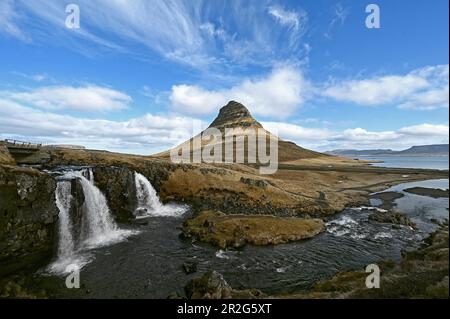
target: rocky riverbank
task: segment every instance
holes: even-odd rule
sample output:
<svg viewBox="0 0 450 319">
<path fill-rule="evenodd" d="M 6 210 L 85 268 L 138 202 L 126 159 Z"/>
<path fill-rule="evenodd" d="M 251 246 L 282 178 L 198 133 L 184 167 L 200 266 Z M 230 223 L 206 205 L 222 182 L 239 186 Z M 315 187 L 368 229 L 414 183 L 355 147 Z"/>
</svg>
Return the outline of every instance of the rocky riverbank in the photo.
<svg viewBox="0 0 450 319">
<path fill-rule="evenodd" d="M 414 251 L 404 252 L 402 262 L 394 263 L 387 261 L 378 263 L 381 271 L 380 288 L 376 289 L 366 289 L 365 281 L 368 274 L 363 271 L 356 271 L 340 273 L 332 278 L 319 282 L 309 291 L 297 294 L 277 296 L 283 298 L 438 298 L 449 299 L 449 232 L 448 221 L 440 226 L 438 230 L 425 239 L 422 247 Z"/>
</svg>

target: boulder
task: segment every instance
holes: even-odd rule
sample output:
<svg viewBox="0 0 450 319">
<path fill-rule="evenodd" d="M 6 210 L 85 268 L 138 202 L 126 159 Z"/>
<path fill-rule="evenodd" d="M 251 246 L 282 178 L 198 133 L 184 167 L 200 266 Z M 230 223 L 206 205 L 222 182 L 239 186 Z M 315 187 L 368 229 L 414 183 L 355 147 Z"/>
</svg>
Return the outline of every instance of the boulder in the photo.
<svg viewBox="0 0 450 319">
<path fill-rule="evenodd" d="M 192 279 L 185 287 L 185 292 L 188 299 L 231 299 L 229 298 L 238 299 L 251 299 L 260 298 L 264 296 L 262 292 L 256 289 L 240 290 L 235 290 L 229 285 L 221 274 L 213 270 L 212 270 L 197 278 Z"/>
<path fill-rule="evenodd" d="M 184 270 L 186 274 L 191 274 L 197 272 L 197 264 L 196 262 L 188 261 L 183 264 L 183 270 Z"/>
</svg>

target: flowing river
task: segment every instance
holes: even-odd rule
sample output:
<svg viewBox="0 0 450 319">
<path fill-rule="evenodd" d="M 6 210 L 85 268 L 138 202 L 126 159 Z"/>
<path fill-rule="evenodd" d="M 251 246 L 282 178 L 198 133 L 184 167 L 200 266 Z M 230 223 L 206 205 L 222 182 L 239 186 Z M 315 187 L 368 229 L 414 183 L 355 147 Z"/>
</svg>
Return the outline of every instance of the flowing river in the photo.
<svg viewBox="0 0 450 319">
<path fill-rule="evenodd" d="M 181 224 L 192 214 L 186 206 L 161 204 L 150 182 L 137 172 L 135 178 L 138 203 L 135 214 L 138 222 L 127 225 L 117 225 L 112 219 L 104 197 L 94 185 L 94 180 L 90 170 L 66 172 L 60 179 L 57 190 L 57 204 L 60 210 L 60 238 L 58 256 L 48 268 L 42 271 L 56 297 L 107 298 L 166 298 L 174 292 L 182 293 L 184 285 L 192 278 L 212 269 L 222 273 L 227 281 L 235 288 L 257 288 L 268 294 L 289 293 L 308 288 L 318 280 L 329 277 L 340 271 L 364 269 L 368 264 L 387 259 L 400 260 L 402 250 L 416 248 L 422 239 L 435 229 L 432 219 L 441 220 L 448 219 L 448 199 L 426 197 L 405 193 L 403 189 L 413 186 L 448 188 L 448 180 L 436 180 L 398 185 L 389 190 L 404 193 L 404 197 L 396 200 L 397 209 L 409 215 L 418 225 L 418 231 L 405 226 L 394 228 L 388 224 L 373 223 L 368 221 L 369 210 L 364 208 L 349 208 L 327 221 L 327 231 L 311 239 L 293 243 L 267 247 L 247 246 L 242 249 L 223 251 L 206 244 L 192 244 L 179 238 Z M 85 197 L 81 223 L 73 223 L 68 213 L 71 206 L 69 179 L 80 179 Z M 82 268 L 80 275 L 82 288 L 78 289 L 68 289 L 64 287 L 65 270 L 70 263 Z M 196 262 L 198 269 L 197 273 L 187 275 L 182 268 L 184 262 Z"/>
</svg>

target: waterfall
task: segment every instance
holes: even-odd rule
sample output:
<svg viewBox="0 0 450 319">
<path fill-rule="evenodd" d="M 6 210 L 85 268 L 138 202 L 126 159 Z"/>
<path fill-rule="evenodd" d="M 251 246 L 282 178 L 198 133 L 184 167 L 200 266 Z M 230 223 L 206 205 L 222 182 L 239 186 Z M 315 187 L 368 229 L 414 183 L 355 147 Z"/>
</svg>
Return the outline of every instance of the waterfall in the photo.
<svg viewBox="0 0 450 319">
<path fill-rule="evenodd" d="M 100 247 L 118 242 L 135 233 L 134 231 L 119 229 L 112 216 L 107 204 L 106 198 L 98 188 L 94 185 L 94 177 L 92 169 L 78 171 L 68 171 L 57 184 L 57 187 L 55 192 L 56 204 L 59 210 L 59 232 L 58 253 L 57 260 L 48 267 L 49 271 L 55 273 L 65 273 L 67 266 L 74 264 L 81 268 L 91 260 L 91 256 L 86 253 L 89 249 Z M 73 199 L 71 192 L 71 180 L 76 179 L 80 182 L 83 191 L 84 201 L 82 208 L 81 225 L 81 229 L 74 229 L 70 215 L 71 204 Z M 82 236 L 74 236 L 79 232 Z M 73 238 L 79 238 L 77 243 Z"/>
<path fill-rule="evenodd" d="M 89 260 L 88 256 L 79 255 L 76 246 L 74 239 L 74 232 L 71 220 L 70 213 L 72 199 L 71 190 L 71 182 L 67 180 L 58 181 L 57 186 L 55 191 L 56 205 L 59 210 L 59 235 L 57 260 L 50 265 L 47 270 L 53 273 L 65 273 L 68 266 L 75 264 L 80 268 L 88 262 Z"/>
<path fill-rule="evenodd" d="M 84 213 L 82 227 L 82 236 L 85 245 L 94 246 L 101 244 L 110 240 L 114 240 L 118 230 L 118 228 L 112 217 L 106 201 L 105 197 L 101 192 L 94 184 L 94 179 L 92 171 L 89 168 L 88 173 L 89 179 L 86 178 L 82 172 L 76 172 L 75 175 L 79 178 L 83 191 L 85 199 L 83 206 L 83 211 Z"/>
<path fill-rule="evenodd" d="M 180 216 L 185 213 L 187 209 L 185 206 L 175 205 L 173 204 L 163 205 L 157 195 L 156 191 L 146 177 L 139 173 L 135 172 L 136 198 L 137 196 L 137 207 L 135 211 L 136 218 L 143 218 L 151 216 Z"/>
<path fill-rule="evenodd" d="M 59 258 L 65 258 L 69 257 L 73 254 L 75 246 L 73 237 L 72 232 L 72 227 L 69 214 L 70 212 L 72 195 L 71 194 L 71 183 L 68 181 L 61 181 L 57 183 L 56 194 L 56 204 L 59 210 L 59 232 L 58 255 Z"/>
</svg>

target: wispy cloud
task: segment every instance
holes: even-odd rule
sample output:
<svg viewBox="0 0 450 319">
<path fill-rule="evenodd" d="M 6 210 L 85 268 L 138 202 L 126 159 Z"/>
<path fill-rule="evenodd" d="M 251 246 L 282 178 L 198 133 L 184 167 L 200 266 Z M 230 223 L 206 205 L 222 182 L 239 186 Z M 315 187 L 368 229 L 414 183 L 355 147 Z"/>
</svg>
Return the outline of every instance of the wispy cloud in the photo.
<svg viewBox="0 0 450 319">
<path fill-rule="evenodd" d="M 345 22 L 347 18 L 350 13 L 350 9 L 349 8 L 345 8 L 341 3 L 338 3 L 332 7 L 332 18 L 328 26 L 328 28 L 324 35 L 327 39 L 331 39 L 333 38 L 333 34 L 335 30 L 338 26 L 342 26 Z"/>
<path fill-rule="evenodd" d="M 374 106 L 380 105 L 395 104 L 399 107 L 405 109 L 432 110 L 438 108 L 449 108 L 449 65 L 437 65 L 414 70 L 404 75 L 391 75 L 379 76 L 366 79 L 348 80 L 333 83 L 326 86 L 322 91 L 321 95 L 340 101 L 351 102 L 356 104 Z"/>
<path fill-rule="evenodd" d="M 27 74 L 22 72 L 13 71 L 11 74 L 19 76 L 23 78 L 37 82 L 41 82 L 49 79 L 49 76 L 46 74 Z"/>
<path fill-rule="evenodd" d="M 72 49 L 81 51 L 87 55 L 92 54 L 94 43 L 99 49 L 114 50 L 142 57 L 148 56 L 151 52 L 156 53 L 167 59 L 201 69 L 208 69 L 225 65 L 229 67 L 237 63 L 244 64 L 269 64 L 273 61 L 281 60 L 294 54 L 294 50 L 298 46 L 307 26 L 307 14 L 302 10 L 286 10 L 281 7 L 271 6 L 268 15 L 269 0 L 248 2 L 217 0 L 219 1 L 184 1 L 180 0 L 166 1 L 153 1 L 137 0 L 131 1 L 109 0 L 81 0 L 77 1 L 81 11 L 81 30 L 69 30 L 65 28 L 64 23 L 66 16 L 64 2 L 49 0 L 32 1 L 17 0 L 16 10 L 29 18 L 23 25 L 28 27 L 30 37 L 56 38 L 59 45 L 65 45 Z M 284 41 L 290 45 L 279 47 Z"/>
<path fill-rule="evenodd" d="M 290 46 L 297 46 L 299 43 L 299 39 L 303 36 L 306 31 L 308 22 L 308 17 L 307 13 L 303 10 L 289 11 L 280 6 L 270 6 L 268 10 L 269 14 L 281 24 L 281 25 L 286 27 L 291 34 Z"/>
<path fill-rule="evenodd" d="M 14 37 L 25 42 L 31 42 L 30 38 L 22 32 L 22 30 L 18 27 L 17 22 L 20 18 L 20 17 L 15 10 L 13 0 L 2 0 L 0 3 L 0 34 L 5 34 L 5 35 Z"/>
</svg>

